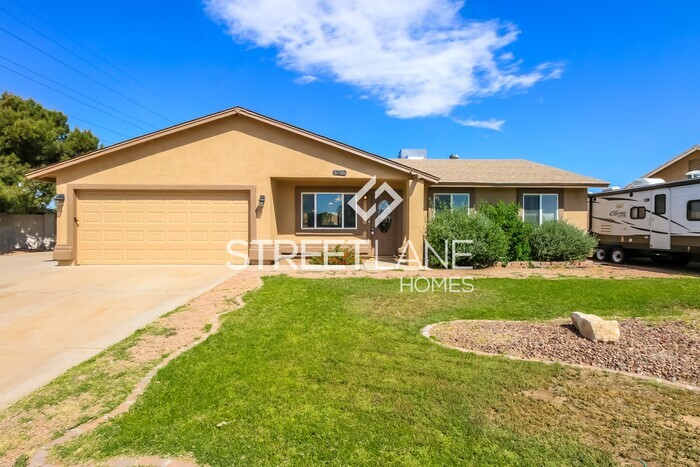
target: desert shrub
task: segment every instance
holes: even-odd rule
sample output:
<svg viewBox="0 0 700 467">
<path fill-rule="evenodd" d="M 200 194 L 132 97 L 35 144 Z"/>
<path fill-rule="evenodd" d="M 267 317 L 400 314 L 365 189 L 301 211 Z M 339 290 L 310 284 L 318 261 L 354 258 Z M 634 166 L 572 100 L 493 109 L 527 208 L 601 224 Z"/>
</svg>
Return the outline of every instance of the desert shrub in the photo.
<svg viewBox="0 0 700 467">
<path fill-rule="evenodd" d="M 309 264 L 318 265 L 325 265 L 324 260 L 327 255 L 327 265 L 355 265 L 355 252 L 354 248 L 344 248 L 339 244 L 327 251 L 322 252 L 322 254 L 317 256 L 311 256 L 308 261 Z M 330 255 L 327 253 L 342 253 L 342 256 Z"/>
<path fill-rule="evenodd" d="M 544 261 L 579 261 L 588 257 L 597 246 L 597 240 L 586 232 L 564 221 L 548 221 L 535 228 L 530 236 L 530 241 L 533 259 Z"/>
<path fill-rule="evenodd" d="M 466 244 L 456 244 L 454 251 L 460 253 L 471 253 L 470 257 L 457 257 L 456 264 L 460 266 L 472 266 L 478 268 L 490 266 L 496 262 L 505 260 L 508 252 L 508 245 L 506 236 L 500 228 L 486 216 L 480 213 L 469 214 L 463 209 L 439 211 L 428 221 L 426 235 L 426 239 L 438 255 L 429 250 L 428 263 L 430 267 L 443 267 L 442 261 L 446 260 L 448 268 L 452 266 L 453 240 L 470 240 L 474 243 Z M 447 240 L 447 248 L 444 247 Z"/>
<path fill-rule="evenodd" d="M 507 257 L 508 261 L 526 261 L 531 259 L 530 236 L 533 230 L 533 226 L 523 221 L 520 216 L 519 206 L 515 203 L 507 203 L 500 201 L 496 204 L 483 203 L 478 207 L 479 212 L 485 215 L 501 228 L 505 234 L 508 242 L 508 250 Z"/>
</svg>

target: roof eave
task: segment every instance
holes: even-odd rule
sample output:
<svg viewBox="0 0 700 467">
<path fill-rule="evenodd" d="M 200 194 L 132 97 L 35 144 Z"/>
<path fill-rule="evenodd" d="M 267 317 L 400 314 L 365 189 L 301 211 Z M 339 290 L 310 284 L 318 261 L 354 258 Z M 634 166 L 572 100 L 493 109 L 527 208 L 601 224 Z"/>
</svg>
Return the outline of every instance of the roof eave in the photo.
<svg viewBox="0 0 700 467">
<path fill-rule="evenodd" d="M 560 183 L 542 182 L 506 182 L 502 183 L 484 182 L 458 182 L 450 181 L 438 182 L 436 186 L 449 187 L 497 187 L 501 188 L 518 187 L 536 187 L 545 188 L 549 187 L 564 188 L 579 188 L 608 187 L 611 183 L 600 180 L 593 182 Z"/>
<path fill-rule="evenodd" d="M 55 175 L 51 174 L 47 174 L 39 176 L 29 173 L 24 175 L 26 178 L 43 182 L 52 183 L 56 183 L 56 179 Z"/>
</svg>

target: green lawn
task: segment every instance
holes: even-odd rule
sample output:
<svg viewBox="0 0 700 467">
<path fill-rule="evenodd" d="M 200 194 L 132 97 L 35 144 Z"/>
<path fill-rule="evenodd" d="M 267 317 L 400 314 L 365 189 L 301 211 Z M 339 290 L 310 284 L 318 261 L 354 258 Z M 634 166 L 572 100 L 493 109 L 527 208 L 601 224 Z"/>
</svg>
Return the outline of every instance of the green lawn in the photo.
<svg viewBox="0 0 700 467">
<path fill-rule="evenodd" d="M 680 428 L 663 430 L 663 422 L 672 426 L 683 415 L 700 416 L 699 395 L 618 376 L 579 371 L 564 367 L 477 356 L 439 347 L 420 335 L 420 328 L 432 322 L 454 319 L 545 319 L 566 316 L 575 309 L 610 316 L 670 316 L 700 309 L 700 281 L 693 279 L 596 280 L 592 279 L 476 279 L 474 293 L 399 293 L 399 280 L 353 279 L 302 279 L 279 276 L 266 279 L 264 287 L 246 296 L 247 306 L 229 315 L 219 333 L 163 368 L 130 412 L 60 448 L 54 453 L 71 462 L 133 454 L 192 455 L 200 462 L 212 465 L 311 464 L 505 465 L 613 464 L 622 458 L 700 463 L 700 433 Z M 549 390 L 568 399 L 562 408 L 524 395 L 523 391 Z"/>
</svg>

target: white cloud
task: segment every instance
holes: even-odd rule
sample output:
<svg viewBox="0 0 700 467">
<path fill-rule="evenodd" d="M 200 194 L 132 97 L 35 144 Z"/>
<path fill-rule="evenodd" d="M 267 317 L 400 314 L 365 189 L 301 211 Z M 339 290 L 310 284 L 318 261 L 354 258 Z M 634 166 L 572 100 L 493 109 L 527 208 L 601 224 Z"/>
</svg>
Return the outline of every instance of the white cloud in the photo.
<svg viewBox="0 0 700 467">
<path fill-rule="evenodd" d="M 253 42 L 256 46 L 276 48 L 281 66 L 307 76 L 319 76 L 354 86 L 381 101 L 386 106 L 388 115 L 404 118 L 450 114 L 455 107 L 468 104 L 471 99 L 492 95 L 514 89 L 526 89 L 545 79 L 558 78 L 561 74 L 561 66 L 550 63 L 541 64 L 528 72 L 521 72 L 513 55 L 502 49 L 516 40 L 519 32 L 512 24 L 495 21 L 465 20 L 459 13 L 464 4 L 464 0 L 349 0 L 335 2 L 326 0 L 204 0 L 208 13 L 226 25 L 230 34 L 238 40 Z"/>
<path fill-rule="evenodd" d="M 318 80 L 318 78 L 312 75 L 304 75 L 294 80 L 298 84 L 299 84 L 303 85 L 311 83 Z"/>
<path fill-rule="evenodd" d="M 475 120 L 471 119 L 465 120 L 454 118 L 453 120 L 457 123 L 464 126 L 480 128 L 492 130 L 500 132 L 502 131 L 502 128 L 506 121 L 497 119 L 481 120 Z"/>
</svg>

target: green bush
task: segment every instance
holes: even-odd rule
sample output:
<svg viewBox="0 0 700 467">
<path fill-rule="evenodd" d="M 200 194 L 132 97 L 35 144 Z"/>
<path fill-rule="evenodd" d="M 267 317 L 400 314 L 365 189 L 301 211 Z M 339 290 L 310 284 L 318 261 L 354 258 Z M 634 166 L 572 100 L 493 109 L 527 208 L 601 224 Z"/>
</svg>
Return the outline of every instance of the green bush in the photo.
<svg viewBox="0 0 700 467">
<path fill-rule="evenodd" d="M 533 259 L 543 261 L 579 261 L 588 257 L 597 246 L 597 240 L 586 232 L 564 221 L 547 221 L 534 229 L 530 237 L 530 241 Z"/>
<path fill-rule="evenodd" d="M 469 214 L 463 208 L 453 210 L 442 210 L 438 212 L 428 221 L 426 235 L 426 239 L 438 255 L 429 250 L 428 263 L 429 267 L 443 267 L 442 261 L 446 260 L 448 269 L 452 266 L 453 240 L 472 240 L 472 244 L 455 244 L 455 253 L 471 253 L 470 257 L 458 257 L 455 263 L 459 266 L 472 266 L 476 268 L 491 266 L 497 261 L 503 261 L 507 258 L 508 248 L 507 237 L 499 227 L 485 215 L 480 213 Z M 444 247 L 447 240 L 447 248 Z"/>
<path fill-rule="evenodd" d="M 523 221 L 520 216 L 520 207 L 515 203 L 507 203 L 500 201 L 496 204 L 483 203 L 479 206 L 478 211 L 485 215 L 501 228 L 507 237 L 508 245 L 508 252 L 507 257 L 508 261 L 527 261 L 531 259 L 530 236 L 534 227 L 530 224 Z"/>
</svg>

